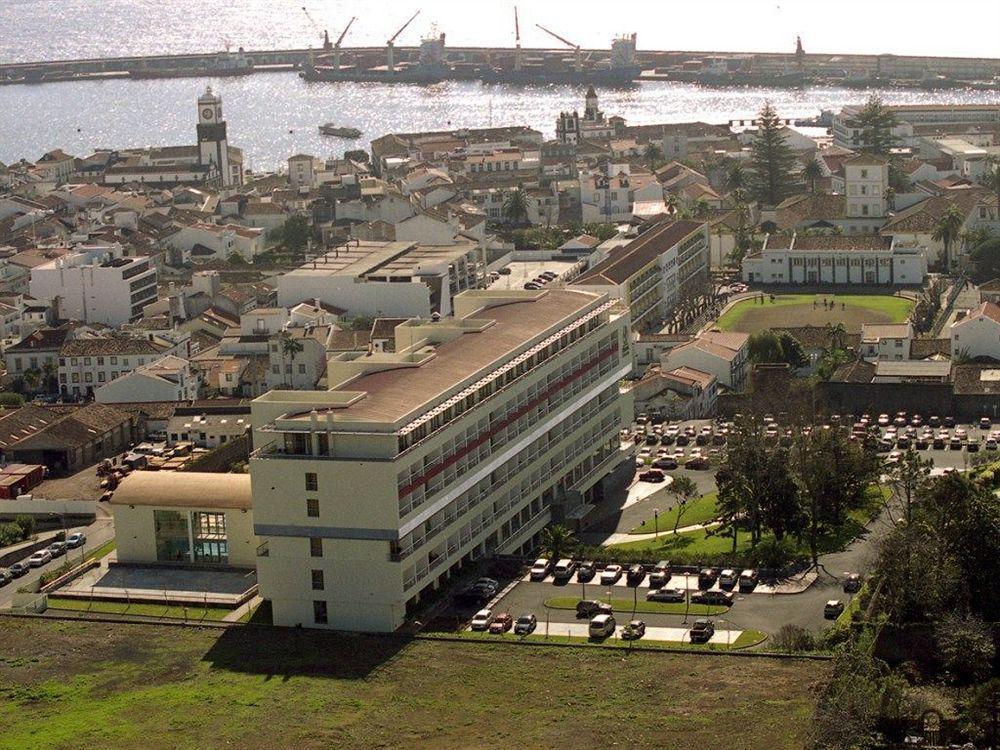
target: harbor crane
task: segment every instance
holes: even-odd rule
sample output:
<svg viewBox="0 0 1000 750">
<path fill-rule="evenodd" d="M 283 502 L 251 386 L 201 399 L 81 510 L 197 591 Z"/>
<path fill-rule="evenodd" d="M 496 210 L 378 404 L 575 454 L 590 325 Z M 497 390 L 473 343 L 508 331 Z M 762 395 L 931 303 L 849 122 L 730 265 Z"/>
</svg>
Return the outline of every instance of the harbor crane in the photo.
<svg viewBox="0 0 1000 750">
<path fill-rule="evenodd" d="M 304 5 L 301 9 L 307 18 L 315 33 L 321 36 L 323 40 L 323 50 L 329 50 L 331 46 L 328 33 L 325 29 L 321 29 L 318 23 L 313 18 Z"/>
<path fill-rule="evenodd" d="M 579 45 L 573 43 L 561 36 L 539 24 L 536 24 L 536 27 L 563 43 L 574 49 L 574 66 L 576 71 L 580 72 L 582 68 L 581 49 Z"/>
<path fill-rule="evenodd" d="M 336 70 L 339 71 L 341 67 L 341 44 L 356 18 L 357 17 L 352 16 L 343 31 L 338 38 L 334 45 L 334 65 Z"/>
<path fill-rule="evenodd" d="M 395 72 L 394 44 L 395 41 L 420 13 L 419 9 L 409 19 L 387 42 L 387 68 L 389 72 Z"/>
<path fill-rule="evenodd" d="M 514 65 L 514 71 L 521 71 L 522 67 L 522 55 L 520 34 L 519 27 L 519 23 L 517 6 L 514 6 L 515 33 L 516 37 L 516 41 Z"/>
</svg>

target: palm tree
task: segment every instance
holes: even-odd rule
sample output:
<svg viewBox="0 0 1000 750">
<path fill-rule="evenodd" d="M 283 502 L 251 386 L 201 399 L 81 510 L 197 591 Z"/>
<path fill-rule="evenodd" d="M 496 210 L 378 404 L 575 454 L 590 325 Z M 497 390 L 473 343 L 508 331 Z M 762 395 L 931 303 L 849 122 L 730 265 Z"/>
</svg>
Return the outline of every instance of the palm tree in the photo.
<svg viewBox="0 0 1000 750">
<path fill-rule="evenodd" d="M 677 500 L 675 522 L 673 533 L 677 534 L 681 519 L 683 515 L 689 508 L 689 503 L 698 493 L 697 485 L 690 477 L 684 476 L 674 477 L 669 489 L 670 494 L 674 495 Z"/>
<path fill-rule="evenodd" d="M 672 193 L 666 193 L 664 200 L 668 213 L 673 214 L 677 214 L 679 207 L 679 200 L 676 194 Z"/>
<path fill-rule="evenodd" d="M 811 159 L 806 165 L 803 171 L 803 175 L 810 182 L 810 191 L 814 194 L 816 191 L 816 184 L 817 180 L 823 177 L 823 172 L 818 162 L 814 159 Z"/>
<path fill-rule="evenodd" d="M 42 372 L 44 376 L 44 386 L 47 391 L 57 391 L 57 374 L 58 368 L 54 360 L 48 359 L 43 363 Z"/>
<path fill-rule="evenodd" d="M 560 524 L 555 524 L 544 529 L 542 535 L 542 547 L 552 560 L 558 561 L 563 558 L 564 554 L 572 551 L 578 543 L 572 531 L 565 526 Z"/>
<path fill-rule="evenodd" d="M 287 330 L 281 333 L 281 348 L 283 359 L 286 357 L 293 363 L 297 354 L 303 351 L 304 347 L 302 343 L 291 336 Z M 291 379 L 286 379 L 287 383 Z"/>
<path fill-rule="evenodd" d="M 895 211 L 896 190 L 890 186 L 886 188 L 883 194 L 883 198 L 889 211 Z"/>
<path fill-rule="evenodd" d="M 839 322 L 834 326 L 827 322 L 826 329 L 826 335 L 831 349 L 846 349 L 845 343 L 847 332 L 843 322 Z"/>
<path fill-rule="evenodd" d="M 700 219 L 705 218 L 711 211 L 711 207 L 707 200 L 703 197 L 697 199 L 692 212 L 694 217 Z"/>
<path fill-rule="evenodd" d="M 965 217 L 957 207 L 952 204 L 938 220 L 932 234 L 932 240 L 942 242 L 944 247 L 944 266 L 946 274 L 951 268 L 950 250 L 952 245 L 959 237 Z"/>
<path fill-rule="evenodd" d="M 527 195 L 523 188 L 518 188 L 509 194 L 502 207 L 503 215 L 508 222 L 515 225 L 520 225 L 526 223 L 528 215 L 528 203 Z"/>
<path fill-rule="evenodd" d="M 644 157 L 648 164 L 650 169 L 653 170 L 663 161 L 664 155 L 661 147 L 654 142 L 650 141 L 647 145 L 644 152 Z"/>
</svg>

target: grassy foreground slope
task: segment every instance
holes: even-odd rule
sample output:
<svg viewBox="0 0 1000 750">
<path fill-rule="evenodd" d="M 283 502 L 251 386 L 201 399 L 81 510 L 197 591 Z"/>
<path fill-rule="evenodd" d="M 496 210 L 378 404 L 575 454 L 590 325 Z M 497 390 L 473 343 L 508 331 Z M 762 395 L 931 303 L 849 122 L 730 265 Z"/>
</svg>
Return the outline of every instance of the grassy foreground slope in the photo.
<svg viewBox="0 0 1000 750">
<path fill-rule="evenodd" d="M 430 641 L 400 642 L 388 639 L 252 628 L 227 631 L 3 618 L 0 631 L 0 748 L 245 748 L 452 748 L 500 745 L 508 747 L 651 747 L 684 749 L 718 747 L 777 750 L 800 747 L 819 687 L 828 670 L 825 663 L 557 648 L 512 647 Z"/>
</svg>

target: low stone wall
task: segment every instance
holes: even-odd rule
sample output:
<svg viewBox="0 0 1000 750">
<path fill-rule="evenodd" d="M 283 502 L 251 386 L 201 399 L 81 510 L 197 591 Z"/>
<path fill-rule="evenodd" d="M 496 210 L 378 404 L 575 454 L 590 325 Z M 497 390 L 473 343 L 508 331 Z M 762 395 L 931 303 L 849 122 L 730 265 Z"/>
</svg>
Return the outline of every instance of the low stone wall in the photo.
<svg viewBox="0 0 1000 750">
<path fill-rule="evenodd" d="M 243 461 L 247 461 L 252 447 L 252 439 L 250 433 L 237 437 L 189 462 L 183 467 L 182 471 L 226 473 L 233 464 Z"/>
</svg>

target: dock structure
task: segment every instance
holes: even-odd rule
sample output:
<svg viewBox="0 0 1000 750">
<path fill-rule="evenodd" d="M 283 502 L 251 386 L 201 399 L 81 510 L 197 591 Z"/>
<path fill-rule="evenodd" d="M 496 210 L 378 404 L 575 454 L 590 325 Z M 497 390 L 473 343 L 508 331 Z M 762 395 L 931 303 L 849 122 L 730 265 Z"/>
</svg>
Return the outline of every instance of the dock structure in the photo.
<svg viewBox="0 0 1000 750">
<path fill-rule="evenodd" d="M 336 75 L 316 76 L 312 80 L 377 80 L 389 82 L 436 82 L 442 80 L 470 80 L 524 84 L 553 82 L 617 85 L 634 81 L 667 80 L 712 84 L 796 86 L 807 84 L 878 85 L 918 86 L 936 88 L 973 83 L 982 88 L 1000 87 L 1000 58 L 930 57 L 926 56 L 806 54 L 799 47 L 787 53 L 628 50 L 633 57 L 626 68 L 620 63 L 622 38 L 635 44 L 634 36 L 617 38 L 609 48 L 445 47 L 443 34 L 417 46 L 393 46 L 391 60 L 387 65 L 387 46 L 343 47 L 326 44 L 319 48 L 222 51 L 198 53 L 0 63 L 0 84 L 36 84 L 54 81 L 109 78 L 212 77 L 245 75 L 273 71 L 302 71 L 304 79 L 312 69 L 336 69 Z"/>
</svg>

